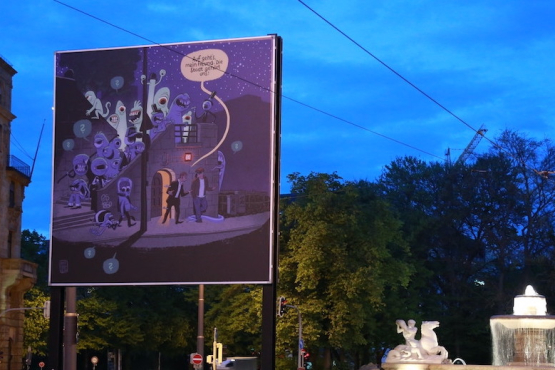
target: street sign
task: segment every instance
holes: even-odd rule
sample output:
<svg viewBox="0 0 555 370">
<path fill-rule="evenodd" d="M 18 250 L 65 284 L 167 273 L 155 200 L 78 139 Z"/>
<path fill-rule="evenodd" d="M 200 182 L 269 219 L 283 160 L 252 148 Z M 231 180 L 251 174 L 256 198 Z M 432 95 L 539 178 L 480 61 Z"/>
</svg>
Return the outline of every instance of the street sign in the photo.
<svg viewBox="0 0 555 370">
<path fill-rule="evenodd" d="M 45 363 L 41 361 L 40 363 L 39 361 L 39 366 L 42 370 L 43 367 L 44 369 Z"/>
<path fill-rule="evenodd" d="M 94 356 L 91 358 L 91 363 L 94 365 L 98 364 L 98 357 Z"/>
<path fill-rule="evenodd" d="M 191 355 L 191 361 L 190 359 L 191 364 L 195 365 L 199 365 L 202 364 L 203 360 L 203 356 L 198 353 L 194 353 L 192 354 Z"/>
</svg>

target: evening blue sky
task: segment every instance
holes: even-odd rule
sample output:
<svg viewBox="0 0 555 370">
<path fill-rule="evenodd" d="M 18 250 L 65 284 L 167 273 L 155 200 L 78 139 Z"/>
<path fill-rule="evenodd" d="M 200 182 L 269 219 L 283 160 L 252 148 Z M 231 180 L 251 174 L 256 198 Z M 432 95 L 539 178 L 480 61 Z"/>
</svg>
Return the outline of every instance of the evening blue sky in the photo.
<svg viewBox="0 0 555 370">
<path fill-rule="evenodd" d="M 555 50 L 555 1 L 433 1 L 363 0 L 330 1 L 326 0 L 188 1 L 166 2 L 141 0 L 53 1 L 7 1 L 2 7 L 0 54 L 18 71 L 13 80 L 12 112 L 18 117 L 12 122 L 11 153 L 32 166 L 42 124 L 45 128 L 30 184 L 23 205 L 23 228 L 35 230 L 49 238 L 52 172 L 52 116 L 55 52 L 250 37 L 277 34 L 283 38 L 283 79 L 281 159 L 281 192 L 288 193 L 287 175 L 293 172 L 335 172 L 346 180 L 374 180 L 391 161 L 407 154 L 428 161 L 443 161 L 448 147 L 455 161 L 482 124 L 487 128 L 487 138 L 493 140 L 505 129 L 515 130 L 537 139 L 552 138 L 555 109 L 554 84 Z M 491 143 L 482 139 L 477 152 L 487 151 Z M 442 108 L 398 76 L 403 77 L 446 109 Z"/>
</svg>

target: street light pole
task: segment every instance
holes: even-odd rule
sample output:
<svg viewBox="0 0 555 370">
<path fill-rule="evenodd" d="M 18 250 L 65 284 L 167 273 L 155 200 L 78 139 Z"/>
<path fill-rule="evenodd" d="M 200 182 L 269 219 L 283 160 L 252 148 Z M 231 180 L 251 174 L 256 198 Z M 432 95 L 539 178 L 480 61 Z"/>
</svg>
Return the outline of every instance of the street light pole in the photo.
<svg viewBox="0 0 555 370">
<path fill-rule="evenodd" d="M 301 311 L 297 308 L 298 316 L 299 327 L 298 338 L 298 345 L 299 343 L 298 350 L 298 368 L 304 368 L 302 352 L 304 345 L 302 337 L 302 322 Z"/>
<path fill-rule="evenodd" d="M 8 312 L 14 311 L 29 310 L 34 310 L 39 309 L 43 310 L 45 318 L 49 318 L 50 311 L 50 301 L 46 301 L 43 307 L 30 307 L 10 308 L 5 310 L 1 312 L 0 313 L 0 317 L 2 316 Z"/>
<path fill-rule="evenodd" d="M 303 350 L 304 346 L 302 334 L 302 318 L 300 309 L 296 306 L 292 305 L 285 305 L 286 307 L 290 307 L 296 309 L 298 314 L 298 327 L 299 325 L 298 334 L 298 369 L 300 369 L 304 368 L 303 363 L 302 348 Z"/>
</svg>

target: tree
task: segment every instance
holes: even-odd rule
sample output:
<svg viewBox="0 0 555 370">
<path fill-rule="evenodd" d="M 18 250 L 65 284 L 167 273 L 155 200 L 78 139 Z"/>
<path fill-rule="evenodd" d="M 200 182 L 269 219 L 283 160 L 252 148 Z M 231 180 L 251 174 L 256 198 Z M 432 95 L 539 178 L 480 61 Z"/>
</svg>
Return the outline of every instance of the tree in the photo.
<svg viewBox="0 0 555 370">
<path fill-rule="evenodd" d="M 479 157 L 474 163 L 449 165 L 442 163 L 426 163 L 410 157 L 399 158 L 386 168 L 379 180 L 378 186 L 386 201 L 392 204 L 401 219 L 413 254 L 429 273 L 427 283 L 417 288 L 422 301 L 420 305 L 421 311 L 443 322 L 440 337 L 453 355 L 477 363 L 489 363 L 489 349 L 478 344 L 477 338 L 488 341 L 488 320 L 491 315 L 510 312 L 513 295 L 522 294 L 525 285 L 533 281 L 542 284 L 547 274 L 532 276 L 531 271 L 538 271 L 537 265 L 545 266 L 548 259 L 553 253 L 553 194 L 554 185 L 547 172 L 537 170 L 550 167 L 555 161 L 553 148 L 548 140 L 538 141 L 528 139 L 516 133 L 507 131 L 502 134 L 490 152 Z"/>
<path fill-rule="evenodd" d="M 262 302 L 262 287 L 254 285 L 229 285 L 225 286 L 211 286 L 207 289 L 212 297 L 210 306 L 206 313 L 205 338 L 211 338 L 205 343 L 210 346 L 213 340 L 213 328 L 218 328 L 218 341 L 224 344 L 225 356 L 250 356 L 258 354 L 261 350 Z"/>
<path fill-rule="evenodd" d="M 34 354 L 41 356 L 46 356 L 47 352 L 47 340 L 49 327 L 49 323 L 48 319 L 44 318 L 43 311 L 40 309 L 49 298 L 48 279 L 48 250 L 49 244 L 47 239 L 36 231 L 31 231 L 26 229 L 21 232 L 21 258 L 37 264 L 37 281 L 34 287 L 25 293 L 24 298 L 24 307 L 36 307 L 39 309 L 29 310 L 25 310 L 24 331 L 24 346 L 32 348 Z"/>
<path fill-rule="evenodd" d="M 496 141 L 496 145 L 491 150 L 491 154 L 504 155 L 509 159 L 517 174 L 517 178 L 520 194 L 519 200 L 524 210 L 516 227 L 519 241 L 519 254 L 522 271 L 521 293 L 524 287 L 535 278 L 530 274 L 537 260 L 547 256 L 553 256 L 555 252 L 554 240 L 555 228 L 555 182 L 552 174 L 555 167 L 555 148 L 550 139 L 537 140 L 531 139 L 517 132 L 505 130 Z M 550 291 L 555 292 L 551 287 L 549 283 Z"/>
<path fill-rule="evenodd" d="M 484 315 L 484 305 L 477 305 L 475 300 L 485 295 L 483 283 L 487 269 L 488 244 L 485 236 L 492 219 L 499 216 L 479 211 L 489 207 L 487 195 L 483 190 L 489 188 L 493 177 L 484 178 L 471 167 L 464 164 L 449 165 L 440 163 L 428 164 L 410 157 L 398 159 L 388 166 L 380 178 L 378 185 L 385 199 L 396 208 L 397 213 L 404 222 L 404 227 L 407 233 L 411 251 L 419 263 L 419 279 L 414 281 L 418 285 L 409 287 L 413 294 L 419 297 L 419 315 L 427 320 L 432 319 L 440 321 L 442 325 L 438 332 L 442 345 L 447 347 L 453 357 L 463 357 L 467 360 L 489 361 L 489 348 L 474 345 L 477 337 L 489 342 L 487 321 L 491 315 Z M 510 184 L 505 178 L 505 185 Z"/>
<path fill-rule="evenodd" d="M 26 229 L 21 231 L 21 258 L 23 259 L 37 264 L 37 281 L 35 286 L 39 288 L 44 292 L 48 292 L 48 266 L 49 246 L 49 242 L 46 237 L 40 234 L 35 230 L 31 231 Z"/>
<path fill-rule="evenodd" d="M 301 310 L 303 319 L 303 333 L 308 350 L 315 354 L 320 349 L 325 352 L 323 368 L 330 369 L 332 357 L 343 361 L 352 360 L 356 363 L 365 356 L 359 356 L 360 348 L 369 348 L 381 340 L 381 333 L 367 331 L 377 327 L 375 320 L 377 313 L 383 313 L 384 295 L 389 291 L 408 284 L 413 268 L 409 260 L 410 254 L 400 232 L 400 223 L 377 196 L 371 185 L 365 182 L 343 184 L 337 174 L 321 174 L 313 173 L 305 177 L 296 173 L 289 176 L 292 186 L 292 200 L 283 207 L 280 265 L 280 289 L 283 295 Z M 288 350 L 295 353 L 297 347 L 295 331 L 297 324 L 296 315 L 286 315 L 286 319 L 278 322 L 278 352 L 284 353 Z"/>
<path fill-rule="evenodd" d="M 25 307 L 35 307 L 39 309 L 27 310 L 25 312 L 24 329 L 24 348 L 31 347 L 34 354 L 41 356 L 47 356 L 47 345 L 49 326 L 49 320 L 44 317 L 43 310 L 41 309 L 49 298 L 41 289 L 35 286 L 28 291 L 25 295 Z"/>
<path fill-rule="evenodd" d="M 196 334 L 193 330 L 196 317 L 196 304 L 187 300 L 185 293 L 188 289 L 178 286 L 117 286 L 113 287 L 89 288 L 82 292 L 82 297 L 78 300 L 79 324 L 79 339 L 78 347 L 79 351 L 114 348 L 124 350 L 124 367 L 131 368 L 133 356 L 148 352 L 157 354 L 150 359 L 153 366 L 157 360 L 158 353 L 162 352 L 169 356 L 175 356 L 184 357 L 184 353 L 190 353 L 194 351 L 193 345 Z"/>
</svg>

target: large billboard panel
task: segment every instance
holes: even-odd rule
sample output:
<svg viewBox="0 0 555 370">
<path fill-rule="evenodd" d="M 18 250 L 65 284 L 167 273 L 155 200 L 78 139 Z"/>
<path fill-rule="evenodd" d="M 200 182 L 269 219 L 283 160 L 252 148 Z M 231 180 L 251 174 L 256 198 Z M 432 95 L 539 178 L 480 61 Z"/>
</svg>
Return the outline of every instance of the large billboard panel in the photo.
<svg viewBox="0 0 555 370">
<path fill-rule="evenodd" d="M 275 236 L 279 128 L 277 107 L 279 86 L 279 36 L 108 49 L 56 52 L 55 57 L 54 150 L 50 270 L 50 284 L 60 286 L 150 284 L 271 283 L 273 274 L 272 258 Z"/>
</svg>

